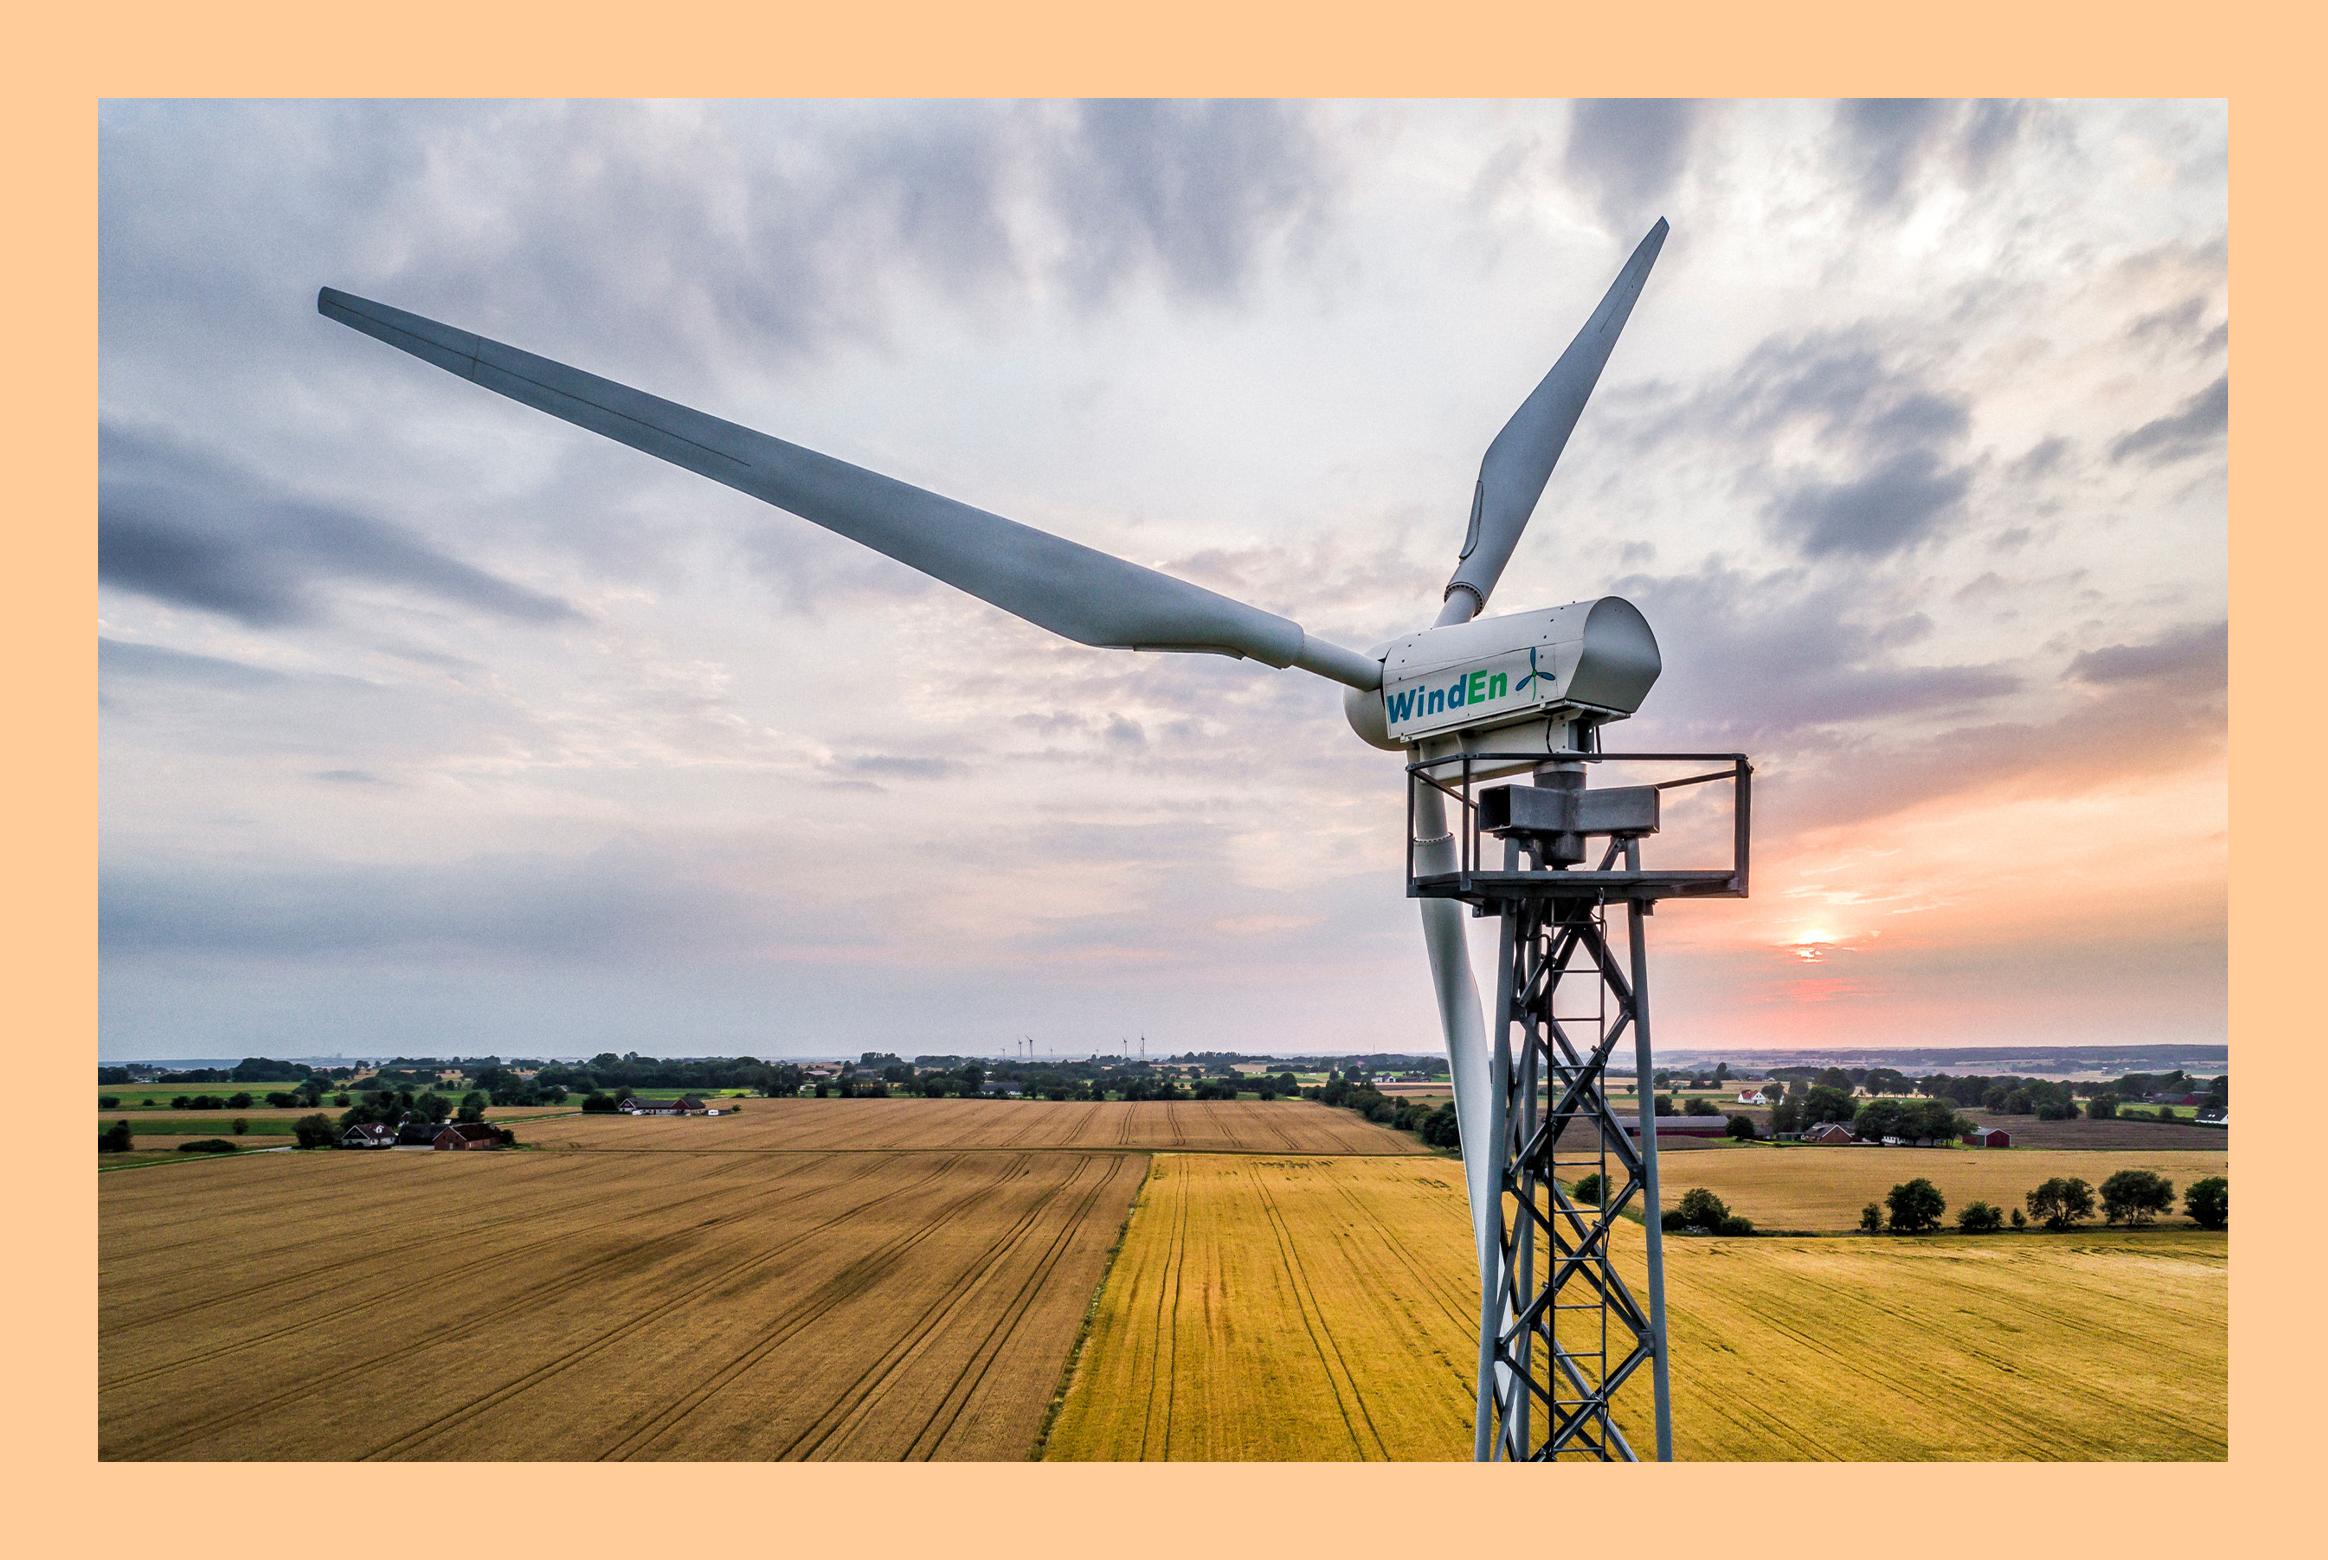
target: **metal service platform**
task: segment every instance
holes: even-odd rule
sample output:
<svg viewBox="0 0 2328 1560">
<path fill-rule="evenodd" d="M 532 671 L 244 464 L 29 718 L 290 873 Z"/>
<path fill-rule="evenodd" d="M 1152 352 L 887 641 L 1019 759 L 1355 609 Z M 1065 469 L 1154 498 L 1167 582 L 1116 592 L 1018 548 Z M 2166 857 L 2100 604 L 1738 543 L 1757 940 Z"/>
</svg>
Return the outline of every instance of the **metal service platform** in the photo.
<svg viewBox="0 0 2328 1560">
<path fill-rule="evenodd" d="M 1407 896 L 1462 899 L 1484 916 L 1513 901 L 1551 898 L 1586 898 L 1602 901 L 1647 901 L 1684 897 L 1746 897 L 1749 877 L 1752 766 L 1746 755 L 1733 753 L 1541 753 L 1464 752 L 1408 764 Z M 1530 847 L 1546 830 L 1529 828 L 1529 797 L 1514 798 L 1513 792 L 1541 792 L 1549 788 L 1526 783 L 1528 771 L 1561 768 L 1589 783 L 1594 769 L 1695 765 L 1699 772 L 1622 788 L 1579 784 L 1569 794 L 1581 805 L 1547 821 L 1577 825 L 1561 834 L 1604 841 L 1595 866 L 1546 861 Z M 1642 866 L 1640 844 L 1646 836 L 1664 831 L 1663 802 L 1668 794 L 1716 786 L 1728 792 L 1727 865 L 1713 868 L 1651 868 Z M 1455 847 L 1453 870 L 1433 871 L 1421 866 L 1417 830 L 1425 791 L 1438 794 Z M 1718 827 L 1707 815 L 1703 808 L 1680 833 L 1691 844 L 1706 840 Z"/>
</svg>

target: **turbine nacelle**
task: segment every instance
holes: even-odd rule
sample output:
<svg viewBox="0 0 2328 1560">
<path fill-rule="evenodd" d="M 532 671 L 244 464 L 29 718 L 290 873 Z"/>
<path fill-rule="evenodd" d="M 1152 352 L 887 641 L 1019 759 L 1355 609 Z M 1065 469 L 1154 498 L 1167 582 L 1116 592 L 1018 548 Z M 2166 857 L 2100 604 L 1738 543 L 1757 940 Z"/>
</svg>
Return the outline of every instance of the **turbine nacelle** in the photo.
<svg viewBox="0 0 2328 1560">
<path fill-rule="evenodd" d="M 1431 757 L 1464 749 L 1557 753 L 1580 746 L 1579 726 L 1623 718 L 1637 710 L 1662 669 L 1659 651 L 1647 621 L 1629 601 L 1614 596 L 1432 627 L 1381 647 L 1382 677 L 1377 691 L 1347 690 L 1344 715 L 1360 738 L 1384 750 L 1416 749 Z"/>
</svg>

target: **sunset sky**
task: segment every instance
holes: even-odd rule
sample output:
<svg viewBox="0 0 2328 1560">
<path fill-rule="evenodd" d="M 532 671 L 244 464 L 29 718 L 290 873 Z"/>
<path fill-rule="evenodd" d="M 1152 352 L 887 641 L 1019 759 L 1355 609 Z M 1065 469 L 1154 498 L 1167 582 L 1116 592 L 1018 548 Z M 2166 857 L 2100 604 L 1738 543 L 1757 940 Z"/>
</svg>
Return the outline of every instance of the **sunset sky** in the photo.
<svg viewBox="0 0 2328 1560">
<path fill-rule="evenodd" d="M 1480 454 L 1660 214 L 1673 235 L 1490 610 L 1621 593 L 1658 632 L 1665 677 L 1610 748 L 1745 749 L 1758 763 L 1754 897 L 1668 907 L 1654 922 L 1664 1048 L 2222 1041 L 2226 961 L 2226 116 L 2220 104 L 109 105 L 101 115 L 101 1055 L 1000 1052 L 1025 1033 L 1063 1054 L 1146 1034 L 1152 1051 L 1437 1049 L 1416 912 L 1401 890 L 1399 762 L 1348 733 L 1336 687 L 1294 670 L 1078 648 L 773 509 L 484 393 L 316 316 L 322 284 L 448 320 L 1200 582 L 1358 647 L 1428 624 L 1461 540 Z"/>
</svg>

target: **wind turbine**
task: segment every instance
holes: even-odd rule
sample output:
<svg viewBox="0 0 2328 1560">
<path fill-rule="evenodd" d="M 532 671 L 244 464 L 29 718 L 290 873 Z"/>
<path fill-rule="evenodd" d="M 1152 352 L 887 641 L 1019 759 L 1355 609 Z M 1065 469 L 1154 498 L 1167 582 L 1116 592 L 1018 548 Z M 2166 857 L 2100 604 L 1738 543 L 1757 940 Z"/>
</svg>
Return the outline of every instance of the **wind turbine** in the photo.
<svg viewBox="0 0 2328 1560">
<path fill-rule="evenodd" d="M 1552 1289 L 1532 1288 L 1535 1225 L 1506 1198 L 1564 1213 L 1553 1177 L 1564 1127 L 1585 1120 L 1596 1140 L 1612 1128 L 1597 1071 L 1614 1039 L 1563 1063 L 1545 1029 L 1560 1031 L 1546 1003 L 1528 1007 L 1592 939 L 1573 913 L 1515 928 L 1519 908 L 1550 893 L 1595 915 L 1615 895 L 1638 913 L 1653 891 L 1638 885 L 1638 840 L 1655 829 L 1655 803 L 1594 809 L 1624 794 L 1581 789 L 1601 724 L 1633 714 L 1662 669 L 1657 644 L 1642 613 L 1619 597 L 1482 617 L 1668 234 L 1661 218 L 1639 243 L 1584 326 L 1486 449 L 1457 559 L 1432 625 L 1364 653 L 1316 636 L 1299 623 L 1104 552 L 466 331 L 326 287 L 317 298 L 321 314 L 502 395 L 738 490 L 862 544 L 1061 636 L 1094 647 L 1223 655 L 1307 671 L 1342 685 L 1346 719 L 1366 742 L 1408 755 L 1409 895 L 1420 898 L 1427 954 L 1450 1064 L 1483 1290 L 1478 1456 L 1632 1455 L 1610 1417 L 1610 1398 L 1634 1365 L 1655 1361 L 1660 1453 L 1669 1456 L 1652 1127 L 1646 1119 L 1616 1207 L 1566 1208 L 1567 1234 L 1553 1234 Z M 1642 1341 L 1626 1365 L 1603 1358 L 1597 1400 L 1555 1373 L 1585 1380 L 1551 1333 L 1561 1282 L 1584 1268 L 1606 1307 L 1625 1297 L 1607 1255 L 1615 1211 L 1638 1190 L 1649 1197 L 1651 1305 L 1620 1312 Z M 1498 1033 L 1491 1045 L 1465 940 L 1465 906 L 1504 918 Z M 1549 1342 L 1544 1437 L 1530 1430 L 1531 1340 Z M 1656 892 L 1743 892 L 1743 795 L 1734 873 Z M 1476 859 L 1491 803 L 1507 858 L 1500 881 Z M 1602 871 L 1574 873 L 1583 839 L 1611 839 Z M 1531 771 L 1539 784 L 1473 794 L 1474 781 Z M 1647 1067 L 1645 1009 L 1635 1034 Z M 1514 958 L 1535 973 L 1513 986 Z M 1632 872 L 1608 872 L 1621 849 Z"/>
</svg>

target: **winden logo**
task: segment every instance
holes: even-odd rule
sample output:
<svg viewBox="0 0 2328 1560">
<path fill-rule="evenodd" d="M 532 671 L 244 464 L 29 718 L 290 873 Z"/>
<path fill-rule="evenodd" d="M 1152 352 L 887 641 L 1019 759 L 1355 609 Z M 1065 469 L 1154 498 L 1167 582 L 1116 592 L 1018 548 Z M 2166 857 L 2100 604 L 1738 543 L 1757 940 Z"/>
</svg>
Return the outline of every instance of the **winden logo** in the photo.
<svg viewBox="0 0 2328 1560">
<path fill-rule="evenodd" d="M 1388 722 L 1395 725 L 1414 719 L 1426 718 L 1501 699 L 1509 695 L 1509 673 L 1477 669 L 1439 686 L 1418 685 L 1383 694 Z"/>
</svg>

